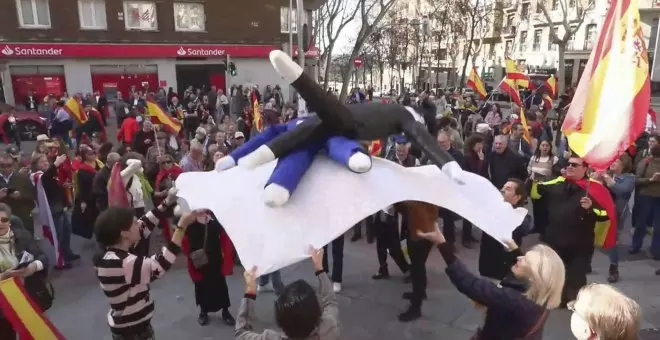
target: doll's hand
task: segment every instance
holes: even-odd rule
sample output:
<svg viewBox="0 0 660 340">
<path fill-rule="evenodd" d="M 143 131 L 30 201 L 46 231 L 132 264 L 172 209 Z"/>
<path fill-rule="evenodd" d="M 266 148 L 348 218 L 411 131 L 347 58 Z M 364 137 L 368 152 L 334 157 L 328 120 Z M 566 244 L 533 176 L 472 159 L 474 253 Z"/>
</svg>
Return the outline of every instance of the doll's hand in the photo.
<svg viewBox="0 0 660 340">
<path fill-rule="evenodd" d="M 232 168 L 236 165 L 236 161 L 230 156 L 228 155 L 223 157 L 216 161 L 215 166 L 215 171 L 219 172 Z"/>
</svg>

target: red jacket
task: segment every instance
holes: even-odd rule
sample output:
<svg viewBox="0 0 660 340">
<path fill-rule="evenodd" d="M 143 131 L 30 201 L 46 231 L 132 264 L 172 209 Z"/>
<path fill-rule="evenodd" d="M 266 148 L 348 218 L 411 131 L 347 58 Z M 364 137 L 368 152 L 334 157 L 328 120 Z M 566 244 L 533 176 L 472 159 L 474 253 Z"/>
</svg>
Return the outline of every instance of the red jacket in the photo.
<svg viewBox="0 0 660 340">
<path fill-rule="evenodd" d="M 133 141 L 136 134 L 140 131 L 140 127 L 135 117 L 128 116 L 124 119 L 119 130 L 117 134 L 117 140 L 123 142 L 127 144 L 132 144 Z"/>
</svg>

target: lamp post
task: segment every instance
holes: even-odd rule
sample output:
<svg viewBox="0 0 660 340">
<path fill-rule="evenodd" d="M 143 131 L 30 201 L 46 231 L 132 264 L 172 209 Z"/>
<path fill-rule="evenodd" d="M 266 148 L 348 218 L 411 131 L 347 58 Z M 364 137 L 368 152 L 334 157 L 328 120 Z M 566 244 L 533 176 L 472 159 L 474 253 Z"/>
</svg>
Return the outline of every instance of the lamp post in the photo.
<svg viewBox="0 0 660 340">
<path fill-rule="evenodd" d="M 412 19 L 410 23 L 414 30 L 415 34 L 415 60 L 412 64 L 411 62 L 412 80 L 415 88 L 413 90 L 417 91 L 418 81 L 417 77 L 416 72 L 417 58 L 419 58 L 419 47 L 420 39 L 419 32 L 421 24 L 420 20 L 416 19 Z"/>
</svg>

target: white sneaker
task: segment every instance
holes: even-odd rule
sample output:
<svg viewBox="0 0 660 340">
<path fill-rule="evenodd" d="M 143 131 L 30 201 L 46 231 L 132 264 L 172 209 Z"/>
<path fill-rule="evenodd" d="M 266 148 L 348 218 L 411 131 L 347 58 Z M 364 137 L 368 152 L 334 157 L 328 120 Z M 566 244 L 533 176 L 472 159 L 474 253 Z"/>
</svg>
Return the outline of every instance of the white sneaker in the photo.
<svg viewBox="0 0 660 340">
<path fill-rule="evenodd" d="M 335 293 L 339 293 L 340 292 L 342 288 L 342 284 L 340 283 L 335 282 L 334 284 L 333 282 L 333 290 Z"/>
</svg>

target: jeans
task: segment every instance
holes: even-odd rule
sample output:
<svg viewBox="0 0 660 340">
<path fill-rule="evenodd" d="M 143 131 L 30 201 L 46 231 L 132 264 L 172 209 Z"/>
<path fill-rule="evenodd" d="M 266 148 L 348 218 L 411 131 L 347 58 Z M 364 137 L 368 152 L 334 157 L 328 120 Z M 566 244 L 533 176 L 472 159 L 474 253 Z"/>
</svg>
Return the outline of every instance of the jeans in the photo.
<svg viewBox="0 0 660 340">
<path fill-rule="evenodd" d="M 412 284 L 412 296 L 411 303 L 416 306 L 420 306 L 426 294 L 427 283 L 426 262 L 433 244 L 429 241 L 423 239 L 419 240 L 414 240 L 409 237 L 407 243 L 411 264 L 410 269 L 410 273 Z"/>
<path fill-rule="evenodd" d="M 344 235 L 341 235 L 336 239 L 331 242 L 333 262 L 331 280 L 336 283 L 341 283 L 343 274 L 343 264 L 344 242 Z M 327 245 L 323 247 L 324 251 L 323 258 L 323 267 L 326 272 L 329 272 L 328 259 L 328 254 L 327 250 L 328 246 Z"/>
<path fill-rule="evenodd" d="M 272 273 L 260 276 L 258 282 L 259 286 L 263 286 L 267 285 L 270 281 L 272 279 L 273 284 L 273 288 L 276 294 L 278 295 L 283 291 L 284 287 L 284 286 L 283 282 L 281 278 L 281 274 L 279 270 L 272 272 Z"/>
<path fill-rule="evenodd" d="M 66 262 L 73 260 L 74 255 L 70 245 L 71 241 L 72 229 L 70 219 L 67 213 L 63 211 L 59 212 L 53 214 L 53 222 L 54 222 L 57 235 L 58 242 L 62 252 L 65 263 Z"/>
<path fill-rule="evenodd" d="M 639 195 L 635 203 L 638 215 L 635 222 L 632 243 L 632 249 L 636 250 L 640 250 L 643 245 L 644 238 L 646 235 L 647 220 L 651 219 L 653 228 L 653 233 L 650 250 L 651 256 L 656 259 L 660 259 L 660 197 L 652 197 L 643 195 Z"/>
<path fill-rule="evenodd" d="M 608 256 L 610 260 L 610 264 L 612 265 L 617 266 L 619 262 L 619 255 L 618 250 L 619 246 L 618 246 L 620 235 L 623 229 L 625 220 L 626 213 L 623 213 L 622 216 L 619 216 L 617 222 L 617 242 L 614 247 L 611 248 L 607 253 Z"/>
</svg>

